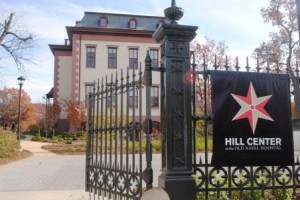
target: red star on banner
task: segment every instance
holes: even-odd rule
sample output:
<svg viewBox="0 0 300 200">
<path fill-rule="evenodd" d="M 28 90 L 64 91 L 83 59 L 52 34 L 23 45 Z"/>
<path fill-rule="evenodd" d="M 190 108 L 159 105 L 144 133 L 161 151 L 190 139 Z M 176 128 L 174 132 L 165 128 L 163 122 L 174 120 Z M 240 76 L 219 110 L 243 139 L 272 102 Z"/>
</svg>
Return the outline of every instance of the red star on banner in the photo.
<svg viewBox="0 0 300 200">
<path fill-rule="evenodd" d="M 259 118 L 271 121 L 274 121 L 267 112 L 264 107 L 268 102 L 272 96 L 272 95 L 260 97 L 257 97 L 256 93 L 253 87 L 252 82 L 250 82 L 250 84 L 247 95 L 246 97 L 237 95 L 231 93 L 232 97 L 238 102 L 241 107 L 237 114 L 236 114 L 232 120 L 232 121 L 237 120 L 239 120 L 247 118 L 252 130 L 253 134 L 255 133 L 257 122 Z"/>
</svg>

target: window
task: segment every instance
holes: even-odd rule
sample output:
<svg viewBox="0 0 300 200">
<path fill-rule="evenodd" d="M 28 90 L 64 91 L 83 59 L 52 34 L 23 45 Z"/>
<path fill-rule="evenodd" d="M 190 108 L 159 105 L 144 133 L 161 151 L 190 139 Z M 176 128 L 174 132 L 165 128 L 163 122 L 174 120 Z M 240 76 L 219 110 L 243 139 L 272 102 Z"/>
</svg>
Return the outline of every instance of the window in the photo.
<svg viewBox="0 0 300 200">
<path fill-rule="evenodd" d="M 135 19 L 131 19 L 128 24 L 130 29 L 136 29 L 137 25 L 137 21 Z"/>
<path fill-rule="evenodd" d="M 116 93 L 115 89 L 116 89 L 114 84 L 108 83 L 106 87 L 106 91 L 105 98 L 107 98 L 107 102 L 106 103 L 107 107 L 111 107 L 116 105 L 116 100 L 115 91 Z"/>
<path fill-rule="evenodd" d="M 156 49 L 150 49 L 150 52 L 149 52 L 151 60 L 152 67 L 158 67 L 158 50 Z"/>
<path fill-rule="evenodd" d="M 158 107 L 159 105 L 159 86 L 152 86 L 151 89 L 151 106 L 154 107 Z"/>
<path fill-rule="evenodd" d="M 96 48 L 94 47 L 87 47 L 86 58 L 86 67 L 89 68 L 95 68 L 95 58 Z"/>
<path fill-rule="evenodd" d="M 117 48 L 113 47 L 109 47 L 108 50 L 108 68 L 117 68 Z"/>
<path fill-rule="evenodd" d="M 138 69 L 138 49 L 136 48 L 130 48 L 129 51 L 129 69 Z"/>
<path fill-rule="evenodd" d="M 106 17 L 101 17 L 99 21 L 99 26 L 102 27 L 107 27 L 108 21 Z"/>
<path fill-rule="evenodd" d="M 107 96 L 107 107 L 115 106 L 116 104 L 116 100 L 115 95 L 109 96 L 111 95 Z"/>
<path fill-rule="evenodd" d="M 129 92 L 128 101 L 128 103 L 127 101 L 129 107 L 138 107 L 138 91 L 135 90 L 133 93 L 133 90 L 130 90 Z"/>
<path fill-rule="evenodd" d="M 85 104 L 86 108 L 88 105 L 89 95 L 93 93 L 94 89 L 94 83 L 85 83 Z"/>
</svg>

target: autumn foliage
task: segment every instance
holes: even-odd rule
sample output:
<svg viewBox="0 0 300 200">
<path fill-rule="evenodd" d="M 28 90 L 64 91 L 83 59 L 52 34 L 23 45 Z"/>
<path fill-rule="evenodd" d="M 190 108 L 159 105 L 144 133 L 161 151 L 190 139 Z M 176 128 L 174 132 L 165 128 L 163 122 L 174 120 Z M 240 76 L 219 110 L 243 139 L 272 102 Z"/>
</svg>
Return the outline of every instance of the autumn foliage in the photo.
<svg viewBox="0 0 300 200">
<path fill-rule="evenodd" d="M 18 121 L 19 96 L 19 89 L 13 88 L 5 88 L 1 90 L 0 91 L 0 126 L 10 128 L 13 122 L 17 125 Z M 21 95 L 21 130 L 22 132 L 26 130 L 30 124 L 34 123 L 36 118 L 35 113 L 35 108 L 31 102 L 30 98 L 26 92 L 22 90 Z"/>
<path fill-rule="evenodd" d="M 299 45 L 299 37 L 297 15 L 296 0 L 270 0 L 269 6 L 261 9 L 261 15 L 265 23 L 269 23 L 274 27 L 274 31 L 269 33 L 269 41 L 262 42 L 259 47 L 254 50 L 253 56 L 259 59 L 260 64 L 265 64 L 270 70 L 274 71 L 287 72 L 290 76 L 293 89 L 294 93 L 295 109 L 294 117 L 300 119 L 300 92 L 298 74 L 297 63 L 297 59 L 299 59 L 299 54 L 300 50 Z"/>
<path fill-rule="evenodd" d="M 203 71 L 203 63 L 205 62 L 207 69 L 213 69 L 216 65 L 220 68 L 224 68 L 225 65 L 230 65 L 232 60 L 228 57 L 226 57 L 228 52 L 228 47 L 224 41 L 218 42 L 214 40 L 210 39 L 206 37 L 204 42 L 200 42 L 197 40 L 192 41 L 191 46 L 191 50 L 194 52 L 195 62 L 197 64 L 196 71 Z M 204 77 L 202 76 L 197 76 L 195 71 L 192 76 L 195 80 L 196 98 L 196 112 L 204 113 L 204 100 L 206 94 L 208 101 L 211 95 L 209 85 L 206 89 L 207 93 L 205 94 L 204 91 L 205 90 Z M 208 102 L 208 112 L 211 112 L 210 102 Z"/>
<path fill-rule="evenodd" d="M 81 127 L 81 125 L 85 118 L 84 111 L 82 103 L 78 102 L 79 101 L 69 100 L 63 100 L 66 109 L 67 115 L 67 119 L 68 119 L 71 126 L 71 130 L 69 131 L 73 132 L 76 131 L 76 130 Z M 75 130 L 72 130 L 72 128 L 73 126 L 73 129 L 77 129 Z"/>
<path fill-rule="evenodd" d="M 58 120 L 60 115 L 61 109 L 59 105 L 54 103 L 55 104 L 48 104 L 46 108 L 45 119 L 46 119 L 45 121 L 46 129 L 50 128 L 54 128 L 54 127 L 56 124 Z"/>
</svg>

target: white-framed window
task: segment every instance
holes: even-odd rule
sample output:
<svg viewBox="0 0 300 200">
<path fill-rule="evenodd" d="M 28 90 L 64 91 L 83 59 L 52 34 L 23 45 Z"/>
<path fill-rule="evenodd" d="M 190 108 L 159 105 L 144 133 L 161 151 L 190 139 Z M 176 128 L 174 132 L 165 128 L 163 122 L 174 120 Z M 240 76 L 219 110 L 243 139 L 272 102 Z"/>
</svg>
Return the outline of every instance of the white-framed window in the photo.
<svg viewBox="0 0 300 200">
<path fill-rule="evenodd" d="M 159 86 L 151 86 L 151 107 L 159 107 Z"/>
<path fill-rule="evenodd" d="M 86 83 L 84 84 L 85 86 L 85 106 L 87 107 L 88 105 L 89 95 L 93 93 L 94 89 L 94 85 L 95 87 L 94 83 Z"/>
<path fill-rule="evenodd" d="M 96 60 L 96 47 L 94 46 L 87 46 L 86 49 L 86 67 L 89 68 L 95 68 L 96 64 L 95 62 Z"/>
<path fill-rule="evenodd" d="M 117 48 L 115 47 L 108 47 L 108 68 L 117 68 Z"/>
<path fill-rule="evenodd" d="M 129 69 L 138 69 L 138 49 L 136 48 L 129 48 Z"/>
<path fill-rule="evenodd" d="M 158 56 L 159 58 L 158 53 L 158 49 L 150 49 L 149 54 L 150 54 L 151 62 L 152 67 L 158 67 L 159 66 L 158 63 Z"/>
<path fill-rule="evenodd" d="M 131 90 L 130 89 L 128 97 L 128 101 L 127 103 L 129 107 L 138 107 L 138 92 L 136 89 L 135 91 Z"/>
</svg>

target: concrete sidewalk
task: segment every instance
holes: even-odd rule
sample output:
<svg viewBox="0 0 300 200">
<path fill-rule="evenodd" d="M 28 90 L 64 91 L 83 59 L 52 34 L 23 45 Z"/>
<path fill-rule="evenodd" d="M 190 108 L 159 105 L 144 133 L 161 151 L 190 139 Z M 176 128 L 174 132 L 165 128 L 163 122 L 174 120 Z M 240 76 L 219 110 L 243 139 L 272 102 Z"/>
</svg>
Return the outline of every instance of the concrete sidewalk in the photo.
<svg viewBox="0 0 300 200">
<path fill-rule="evenodd" d="M 57 155 L 49 151 L 42 149 L 42 146 L 49 144 L 50 143 L 35 142 L 27 140 L 21 140 L 20 144 L 22 149 L 25 150 L 27 150 L 31 152 L 36 155 L 36 154 L 41 155 L 41 154 L 46 155 L 54 155 L 52 156 Z"/>
<path fill-rule="evenodd" d="M 78 156 L 63 156 L 55 154 L 41 148 L 43 146 L 49 143 L 35 142 L 30 141 L 31 137 L 30 136 L 20 142 L 22 149 L 27 150 L 33 153 L 33 156 L 0 166 L 0 200 L 89 200 L 89 193 L 84 191 L 84 174 L 85 162 L 84 155 Z"/>
<path fill-rule="evenodd" d="M 63 190 L 59 191 L 55 190 L 55 191 L 50 190 L 48 191 L 28 191 L 8 192 L 0 192 L 0 199 L 3 200 L 89 200 L 89 193 L 79 190 Z"/>
</svg>

